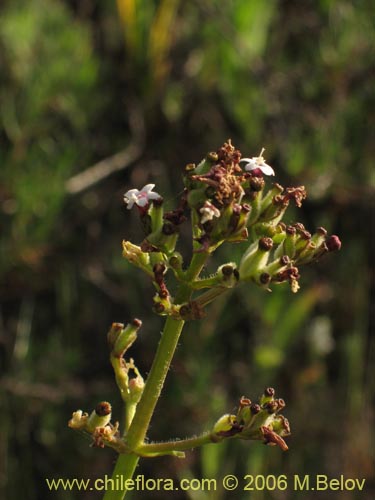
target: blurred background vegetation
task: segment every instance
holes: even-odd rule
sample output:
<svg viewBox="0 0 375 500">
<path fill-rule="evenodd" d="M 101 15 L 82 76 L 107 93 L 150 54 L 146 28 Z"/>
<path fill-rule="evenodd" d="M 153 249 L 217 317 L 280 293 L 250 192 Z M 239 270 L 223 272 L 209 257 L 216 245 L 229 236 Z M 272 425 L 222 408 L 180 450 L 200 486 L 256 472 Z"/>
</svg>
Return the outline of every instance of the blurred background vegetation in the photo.
<svg viewBox="0 0 375 500">
<path fill-rule="evenodd" d="M 167 458 L 144 461 L 138 471 L 148 477 L 222 477 L 226 474 L 323 474 L 368 479 L 366 492 L 339 494 L 344 498 L 374 498 L 373 453 L 374 344 L 371 332 L 370 296 L 375 287 L 370 279 L 374 253 L 371 211 L 373 207 L 374 109 L 374 3 L 370 0 L 189 0 L 36 0 L 4 0 L 0 8 L 0 314 L 1 382 L 0 497 L 13 500 L 100 498 L 92 492 L 47 492 L 45 477 L 99 477 L 111 472 L 115 456 L 111 450 L 91 449 L 89 440 L 67 428 L 67 420 L 76 408 L 90 410 L 102 398 L 113 402 L 115 418 L 120 417 L 120 402 L 108 360 L 105 335 L 111 322 L 138 317 L 145 323 L 132 353 L 145 376 L 149 368 L 163 323 L 150 313 L 152 288 L 145 278 L 121 259 L 121 238 L 141 240 L 136 213 L 126 211 L 121 199 L 125 190 L 153 182 L 171 205 L 182 187 L 181 172 L 186 163 L 199 161 L 207 151 L 216 150 L 229 136 L 245 156 L 257 156 L 262 146 L 282 185 L 305 184 L 310 195 L 302 210 L 289 213 L 289 221 L 301 221 L 311 230 L 321 225 L 342 238 L 342 251 L 303 271 L 302 289 L 296 296 L 283 286 L 268 293 L 251 286 L 241 288 L 212 306 L 207 320 L 188 324 L 149 432 L 152 439 L 187 435 L 209 428 L 218 416 L 234 408 L 240 396 L 255 397 L 271 384 L 286 401 L 293 432 L 288 453 L 255 443 L 233 442 L 194 451 L 183 461 Z M 216 491 L 151 495 L 163 499 L 219 500 L 249 497 Z M 257 492 L 255 499 L 316 498 L 289 490 L 285 492 Z M 235 260 L 237 247 L 222 248 L 221 259 Z M 331 492 L 319 498 L 338 498 Z M 131 498 L 150 498 L 144 492 Z"/>
</svg>

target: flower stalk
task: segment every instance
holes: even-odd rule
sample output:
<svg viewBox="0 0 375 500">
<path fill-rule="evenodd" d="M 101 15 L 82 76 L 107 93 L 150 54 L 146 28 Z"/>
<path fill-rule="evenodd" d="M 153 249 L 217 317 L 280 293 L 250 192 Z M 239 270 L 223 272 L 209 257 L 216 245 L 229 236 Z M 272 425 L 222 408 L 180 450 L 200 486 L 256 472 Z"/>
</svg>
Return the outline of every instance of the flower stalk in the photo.
<svg viewBox="0 0 375 500">
<path fill-rule="evenodd" d="M 111 405 L 107 402 L 100 403 L 90 415 L 80 410 L 73 413 L 69 426 L 92 435 L 94 445 L 98 447 L 110 446 L 119 454 L 112 478 L 121 475 L 126 489 L 126 480 L 132 478 L 140 457 L 147 458 L 166 455 L 182 458 L 186 450 L 227 439 L 258 440 L 286 451 L 288 447 L 284 438 L 290 434 L 289 422 L 279 413 L 285 406 L 283 399 L 275 399 L 275 390 L 269 387 L 255 404 L 245 397 L 240 399 L 236 413 L 221 415 L 210 431 L 185 439 L 150 443 L 146 441 L 149 426 L 186 321 L 200 319 L 205 316 L 207 306 L 225 292 L 244 283 L 253 283 L 270 290 L 273 285 L 288 282 L 293 293 L 299 290 L 299 266 L 313 262 L 326 254 L 340 249 L 341 243 L 336 235 L 328 236 L 325 228 L 319 228 L 312 236 L 299 221 L 288 226 L 281 221 L 291 201 L 299 208 L 307 195 L 304 186 L 284 188 L 275 182 L 266 193 L 264 176 L 276 175 L 273 169 L 263 158 L 264 148 L 258 157 L 243 158 L 229 141 L 213 153 L 209 153 L 198 165 L 188 164 L 184 172 L 184 189 L 177 208 L 167 211 L 162 197 L 154 191 L 154 184 L 146 184 L 141 190 L 131 189 L 124 194 L 124 201 L 128 208 L 137 207 L 145 234 L 144 240 L 138 245 L 123 240 L 123 256 L 131 264 L 145 272 L 155 287 L 152 308 L 155 313 L 166 317 L 165 324 L 148 377 L 145 381 L 132 358 L 126 358 L 126 354 L 138 337 L 141 321 L 135 318 L 127 325 L 113 323 L 107 335 L 111 362 L 120 394 L 125 406 L 122 433 L 118 422 L 112 423 Z M 212 276 L 201 276 L 212 254 L 224 243 L 230 244 L 238 241 L 248 241 L 248 247 L 238 262 L 222 263 Z M 175 250 L 179 240 L 180 227 L 189 217 L 191 222 L 192 244 L 192 256 L 189 265 L 185 267 L 181 253 Z M 121 491 L 109 490 L 105 493 L 104 500 L 123 500 L 127 489 Z M 167 283 L 167 276 L 175 279 L 177 292 L 173 296 Z"/>
</svg>

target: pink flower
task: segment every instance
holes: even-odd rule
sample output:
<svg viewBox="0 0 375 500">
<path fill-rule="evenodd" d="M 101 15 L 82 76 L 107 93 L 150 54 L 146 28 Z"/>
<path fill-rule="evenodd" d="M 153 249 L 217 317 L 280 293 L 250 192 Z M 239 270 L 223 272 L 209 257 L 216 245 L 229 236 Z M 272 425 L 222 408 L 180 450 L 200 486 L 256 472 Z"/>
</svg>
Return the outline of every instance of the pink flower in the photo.
<svg viewBox="0 0 375 500">
<path fill-rule="evenodd" d="M 255 174 L 257 173 L 256 170 L 259 170 L 262 174 L 267 175 L 275 175 L 275 173 L 272 167 L 265 163 L 265 161 L 262 155 L 264 151 L 264 147 L 258 157 L 248 158 L 244 158 L 239 161 L 242 162 L 248 162 L 245 166 L 245 170 L 247 171 L 251 171 Z"/>
<path fill-rule="evenodd" d="M 127 209 L 131 209 L 135 203 L 138 207 L 144 207 L 148 204 L 150 200 L 155 200 L 161 198 L 158 193 L 152 191 L 156 184 L 146 184 L 141 190 L 133 189 L 127 191 L 124 195 L 124 201 L 127 205 Z"/>
</svg>

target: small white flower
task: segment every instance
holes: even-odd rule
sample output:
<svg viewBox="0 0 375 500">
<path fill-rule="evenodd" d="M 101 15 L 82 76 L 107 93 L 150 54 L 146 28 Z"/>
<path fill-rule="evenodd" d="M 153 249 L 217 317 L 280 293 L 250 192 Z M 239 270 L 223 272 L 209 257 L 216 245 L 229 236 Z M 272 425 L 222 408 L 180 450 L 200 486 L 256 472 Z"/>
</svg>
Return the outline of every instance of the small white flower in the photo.
<svg viewBox="0 0 375 500">
<path fill-rule="evenodd" d="M 201 219 L 201 224 L 203 224 L 208 221 L 213 219 L 213 217 L 220 217 L 220 212 L 213 204 L 206 200 L 203 206 L 199 211 L 203 216 Z"/>
<path fill-rule="evenodd" d="M 245 170 L 247 171 L 251 171 L 257 169 L 261 170 L 261 172 L 265 175 L 275 175 L 275 173 L 272 167 L 265 163 L 265 161 L 262 155 L 264 151 L 264 147 L 258 157 L 248 158 L 244 158 L 239 161 L 242 162 L 248 162 L 245 166 Z"/>
<path fill-rule="evenodd" d="M 124 201 L 127 205 L 127 209 L 131 209 L 135 203 L 138 207 L 144 207 L 148 204 L 150 200 L 153 200 L 161 198 L 158 193 L 152 191 L 156 184 L 147 184 L 140 190 L 136 189 L 132 189 L 127 191 L 124 196 Z"/>
</svg>

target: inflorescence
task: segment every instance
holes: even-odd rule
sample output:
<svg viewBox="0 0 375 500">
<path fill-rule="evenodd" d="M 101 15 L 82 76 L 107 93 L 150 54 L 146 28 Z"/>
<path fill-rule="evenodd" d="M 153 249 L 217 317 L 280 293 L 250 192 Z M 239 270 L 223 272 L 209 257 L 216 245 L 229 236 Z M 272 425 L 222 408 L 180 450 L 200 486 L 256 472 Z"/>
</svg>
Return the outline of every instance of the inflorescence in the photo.
<svg viewBox="0 0 375 500">
<path fill-rule="evenodd" d="M 312 235 L 299 221 L 289 225 L 282 221 L 290 203 L 300 208 L 307 195 L 304 186 L 285 188 L 275 182 L 267 189 L 264 176 L 272 176 L 276 173 L 263 157 L 264 148 L 258 157 L 242 158 L 229 139 L 217 152 L 211 152 L 198 164 L 187 164 L 184 174 L 184 189 L 176 208 L 166 212 L 162 196 L 153 190 L 155 184 L 147 184 L 141 190 L 131 189 L 125 193 L 124 200 L 128 209 L 137 207 L 146 235 L 139 245 L 123 240 L 123 255 L 130 263 L 144 271 L 152 281 L 156 290 L 153 300 L 153 312 L 181 321 L 199 319 L 204 316 L 206 306 L 221 294 L 244 283 L 254 283 L 268 290 L 274 285 L 288 283 L 293 293 L 299 290 L 300 267 L 320 259 L 324 255 L 340 249 L 341 243 L 337 235 L 328 236 L 326 230 L 320 226 Z M 136 339 L 142 321 L 136 319 L 127 325 L 114 322 L 108 334 L 111 361 L 122 397 L 127 409 L 124 434 L 120 435 L 117 424 L 111 424 L 111 405 L 103 401 L 89 416 L 80 410 L 74 413 L 69 425 L 73 428 L 83 430 L 93 435 L 95 446 L 112 446 L 120 453 L 137 453 L 137 450 L 127 450 L 126 433 L 142 395 L 145 383 L 132 358 L 125 360 L 125 353 Z M 226 438 L 236 438 L 261 440 L 267 444 L 278 445 L 284 450 L 288 448 L 283 438 L 290 434 L 289 422 L 279 413 L 285 406 L 283 399 L 274 399 L 274 389 L 268 388 L 257 403 L 252 403 L 248 398 L 242 397 L 236 414 L 226 414 L 218 420 L 211 431 L 206 434 L 208 442 L 218 442 Z M 193 260 L 201 258 L 203 263 L 219 246 L 227 242 L 247 242 L 247 247 L 239 261 L 222 263 L 213 275 L 206 277 L 191 273 Z M 191 219 L 193 257 L 187 265 L 180 252 L 176 250 L 181 226 Z M 190 299 L 181 301 L 170 293 L 167 283 L 167 276 L 173 276 L 178 283 L 190 291 Z"/>
</svg>

